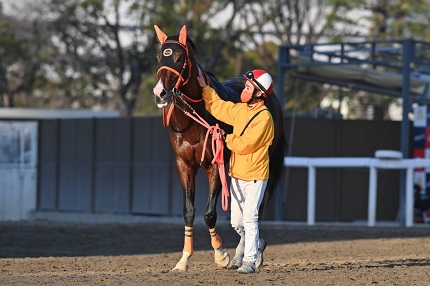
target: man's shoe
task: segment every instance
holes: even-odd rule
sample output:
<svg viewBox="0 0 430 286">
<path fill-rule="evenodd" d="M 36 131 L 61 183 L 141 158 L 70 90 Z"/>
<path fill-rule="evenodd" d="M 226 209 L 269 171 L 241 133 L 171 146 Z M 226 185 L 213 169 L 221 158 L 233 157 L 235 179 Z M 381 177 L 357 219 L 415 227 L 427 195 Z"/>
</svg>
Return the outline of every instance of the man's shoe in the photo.
<svg viewBox="0 0 430 286">
<path fill-rule="evenodd" d="M 247 261 L 244 261 L 242 265 L 242 266 L 237 269 L 237 272 L 245 274 L 249 274 L 257 272 L 256 271 L 255 264 Z"/>
<path fill-rule="evenodd" d="M 263 253 L 266 248 L 266 241 L 264 239 L 260 238 L 259 240 L 259 244 L 257 252 L 257 257 L 255 265 L 256 265 L 256 269 L 258 269 L 263 266 L 264 259 L 263 257 Z"/>
</svg>

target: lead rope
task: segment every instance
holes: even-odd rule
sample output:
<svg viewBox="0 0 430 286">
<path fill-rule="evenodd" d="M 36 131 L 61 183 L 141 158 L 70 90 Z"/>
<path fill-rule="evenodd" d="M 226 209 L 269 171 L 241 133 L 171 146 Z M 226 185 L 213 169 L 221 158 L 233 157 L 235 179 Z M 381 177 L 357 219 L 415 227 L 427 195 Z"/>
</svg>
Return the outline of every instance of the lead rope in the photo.
<svg viewBox="0 0 430 286">
<path fill-rule="evenodd" d="M 183 93 L 177 91 L 177 97 L 181 99 L 188 107 L 192 112 L 192 114 L 175 104 L 179 108 L 189 117 L 198 123 L 207 128 L 201 159 L 200 166 L 204 159 L 205 152 L 209 134 L 212 134 L 212 150 L 214 157 L 211 164 L 217 163 L 221 181 L 222 187 L 222 207 L 223 211 L 228 211 L 228 202 L 229 192 L 225 173 L 224 158 L 224 143 L 223 136 L 226 132 L 221 128 L 220 128 L 219 124 L 215 124 L 215 126 L 212 126 L 199 115 L 182 97 Z"/>
</svg>

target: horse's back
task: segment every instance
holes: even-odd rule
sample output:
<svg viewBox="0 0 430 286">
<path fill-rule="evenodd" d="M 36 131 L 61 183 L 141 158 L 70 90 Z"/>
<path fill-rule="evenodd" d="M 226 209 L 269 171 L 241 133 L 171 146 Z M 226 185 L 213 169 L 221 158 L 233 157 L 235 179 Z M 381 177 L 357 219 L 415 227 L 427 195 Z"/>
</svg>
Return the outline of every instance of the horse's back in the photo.
<svg viewBox="0 0 430 286">
<path fill-rule="evenodd" d="M 210 79 L 210 86 L 216 91 L 220 98 L 226 101 L 230 101 L 236 103 L 240 102 L 240 95 L 245 85 L 245 78 L 241 77 L 233 77 L 221 82 L 212 74 L 208 74 Z"/>
</svg>

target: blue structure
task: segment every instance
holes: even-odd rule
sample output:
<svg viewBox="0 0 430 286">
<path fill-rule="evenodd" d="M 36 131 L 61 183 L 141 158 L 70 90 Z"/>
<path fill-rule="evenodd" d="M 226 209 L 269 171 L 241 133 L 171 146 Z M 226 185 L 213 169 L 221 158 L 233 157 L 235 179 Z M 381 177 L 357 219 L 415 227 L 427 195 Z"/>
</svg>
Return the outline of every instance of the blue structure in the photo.
<svg viewBox="0 0 430 286">
<path fill-rule="evenodd" d="M 401 151 L 404 158 L 409 158 L 409 140 L 410 136 L 409 115 L 413 103 L 424 104 L 430 104 L 430 43 L 411 39 L 391 40 L 336 43 L 279 46 L 278 77 L 277 94 L 283 107 L 285 93 L 284 89 L 285 83 L 285 73 L 292 70 L 296 78 L 360 90 L 391 96 L 403 98 L 401 132 Z M 401 190 L 400 199 L 400 206 L 404 205 L 405 190 Z M 404 211 L 401 207 L 399 213 L 399 219 L 404 220 Z"/>
</svg>

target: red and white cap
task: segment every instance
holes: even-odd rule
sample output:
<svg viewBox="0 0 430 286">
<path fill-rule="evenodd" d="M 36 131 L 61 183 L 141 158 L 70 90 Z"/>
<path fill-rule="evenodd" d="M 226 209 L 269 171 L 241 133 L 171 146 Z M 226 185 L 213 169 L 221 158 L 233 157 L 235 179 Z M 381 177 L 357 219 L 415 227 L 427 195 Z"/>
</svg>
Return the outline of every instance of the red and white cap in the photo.
<svg viewBox="0 0 430 286">
<path fill-rule="evenodd" d="M 256 88 L 263 92 L 263 97 L 267 98 L 270 93 L 272 92 L 273 88 L 273 82 L 272 78 L 269 73 L 261 69 L 257 69 L 246 72 L 243 76 L 248 79 L 251 83 L 253 83 Z"/>
</svg>

